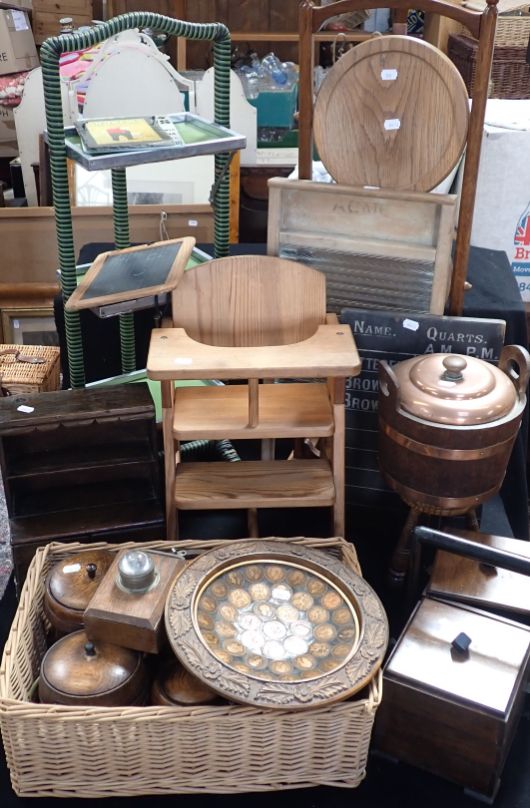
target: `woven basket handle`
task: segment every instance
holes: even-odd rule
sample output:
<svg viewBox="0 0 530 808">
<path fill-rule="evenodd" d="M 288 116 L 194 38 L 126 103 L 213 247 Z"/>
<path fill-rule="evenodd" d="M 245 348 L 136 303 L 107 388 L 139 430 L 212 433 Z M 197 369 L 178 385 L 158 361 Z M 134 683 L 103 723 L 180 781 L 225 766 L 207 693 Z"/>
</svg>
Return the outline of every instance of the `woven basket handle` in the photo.
<svg viewBox="0 0 530 808">
<path fill-rule="evenodd" d="M 15 361 L 21 362 L 29 364 L 43 364 L 47 361 L 43 358 L 34 356 L 23 355 L 19 349 L 11 348 L 13 349 L 7 349 L 0 351 L 0 357 L 10 355 L 14 355 Z M 2 361 L 0 358 L 0 363 Z"/>
</svg>

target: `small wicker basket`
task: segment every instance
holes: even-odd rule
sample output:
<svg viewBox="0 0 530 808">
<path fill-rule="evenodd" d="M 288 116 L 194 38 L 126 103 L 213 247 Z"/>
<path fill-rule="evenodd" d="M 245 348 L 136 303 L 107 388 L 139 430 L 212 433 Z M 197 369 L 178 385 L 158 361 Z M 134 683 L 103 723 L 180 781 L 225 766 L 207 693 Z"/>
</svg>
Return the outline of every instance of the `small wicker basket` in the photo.
<svg viewBox="0 0 530 808">
<path fill-rule="evenodd" d="M 95 797 L 188 793 L 233 793 L 288 789 L 321 785 L 356 788 L 364 778 L 373 723 L 382 696 L 382 676 L 380 671 L 362 692 L 350 700 L 306 712 L 272 711 L 230 704 L 189 708 L 175 707 L 78 708 L 31 703 L 30 695 L 46 646 L 47 623 L 43 613 L 44 580 L 50 567 L 65 556 L 91 547 L 115 550 L 127 547 L 168 548 L 167 541 L 140 544 L 52 544 L 37 550 L 28 573 L 0 667 L 0 725 L 13 788 L 18 796 Z M 342 539 L 291 539 L 299 543 L 335 554 L 356 572 L 360 572 L 354 547 Z M 194 554 L 219 545 L 219 541 L 179 542 L 178 548 Z"/>
<path fill-rule="evenodd" d="M 526 61 L 526 46 L 498 44 L 496 39 L 490 81 L 490 97 L 502 99 L 530 99 L 530 66 Z M 450 35 L 448 41 L 448 55 L 460 72 L 471 96 L 474 87 L 476 72 L 478 41 L 468 36 L 458 35 Z"/>
<path fill-rule="evenodd" d="M 0 381 L 2 388 L 12 394 L 19 393 L 28 393 L 47 392 L 59 390 L 60 384 L 60 351 L 58 347 L 6 344 L 0 344 Z"/>
</svg>

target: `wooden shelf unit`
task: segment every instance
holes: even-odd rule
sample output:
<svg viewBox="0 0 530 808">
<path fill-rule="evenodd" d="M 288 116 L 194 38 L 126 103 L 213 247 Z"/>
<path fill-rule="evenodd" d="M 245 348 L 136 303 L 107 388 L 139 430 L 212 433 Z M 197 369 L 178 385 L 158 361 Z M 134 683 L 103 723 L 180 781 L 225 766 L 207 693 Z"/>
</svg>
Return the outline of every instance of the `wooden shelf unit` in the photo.
<svg viewBox="0 0 530 808">
<path fill-rule="evenodd" d="M 160 472 L 154 409 L 147 385 L 137 384 L 98 390 L 83 389 L 7 397 L 0 400 L 0 463 L 11 530 L 11 541 L 17 586 L 21 584 L 36 548 L 52 540 L 77 541 L 143 539 L 155 539 L 164 535 Z M 29 412 L 19 411 L 22 404 L 33 409 Z"/>
</svg>

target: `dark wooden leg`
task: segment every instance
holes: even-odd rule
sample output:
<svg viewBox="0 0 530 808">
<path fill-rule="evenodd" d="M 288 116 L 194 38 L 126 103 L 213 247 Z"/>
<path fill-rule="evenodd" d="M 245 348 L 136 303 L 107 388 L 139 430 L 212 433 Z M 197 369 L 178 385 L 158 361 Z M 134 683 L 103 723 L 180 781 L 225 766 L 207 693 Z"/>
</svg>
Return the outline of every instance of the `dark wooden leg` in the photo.
<svg viewBox="0 0 530 808">
<path fill-rule="evenodd" d="M 476 511 L 474 508 L 466 513 L 466 521 L 468 529 L 479 533 L 479 523 Z"/>
<path fill-rule="evenodd" d="M 389 584 L 393 587 L 402 587 L 409 570 L 410 556 L 410 539 L 411 533 L 418 523 L 421 512 L 414 508 L 411 508 L 408 515 L 392 557 L 388 575 Z"/>
</svg>

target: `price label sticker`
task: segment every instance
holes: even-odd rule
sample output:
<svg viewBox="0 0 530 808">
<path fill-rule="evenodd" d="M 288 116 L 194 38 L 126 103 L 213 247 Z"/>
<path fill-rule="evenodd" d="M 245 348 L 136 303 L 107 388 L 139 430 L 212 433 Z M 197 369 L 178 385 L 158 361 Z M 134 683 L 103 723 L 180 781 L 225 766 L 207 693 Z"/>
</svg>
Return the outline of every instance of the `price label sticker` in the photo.
<svg viewBox="0 0 530 808">
<path fill-rule="evenodd" d="M 20 10 L 11 10 L 12 20 L 16 31 L 21 31 L 28 30 L 29 26 L 27 18 L 25 12 Z"/>
<path fill-rule="evenodd" d="M 406 330 L 417 331 L 419 328 L 419 324 L 417 321 L 406 318 L 403 322 L 402 324 L 403 328 L 408 329 Z"/>
<path fill-rule="evenodd" d="M 68 564 L 64 566 L 63 565 L 62 571 L 63 573 L 68 574 L 79 572 L 81 568 L 81 564 L 79 563 L 74 563 L 72 564 Z"/>
<path fill-rule="evenodd" d="M 398 75 L 398 69 L 382 69 L 381 72 L 381 80 L 386 81 L 393 81 L 397 79 Z"/>
<path fill-rule="evenodd" d="M 400 128 L 400 120 L 396 118 L 392 119 L 386 119 L 384 122 L 384 128 L 386 131 L 399 130 Z"/>
<path fill-rule="evenodd" d="M 34 412 L 34 407 L 32 407 L 25 405 L 19 405 L 21 406 L 17 407 L 17 411 L 28 414 Z"/>
<path fill-rule="evenodd" d="M 177 365 L 191 365 L 193 361 L 191 357 L 176 357 L 173 362 Z"/>
</svg>

